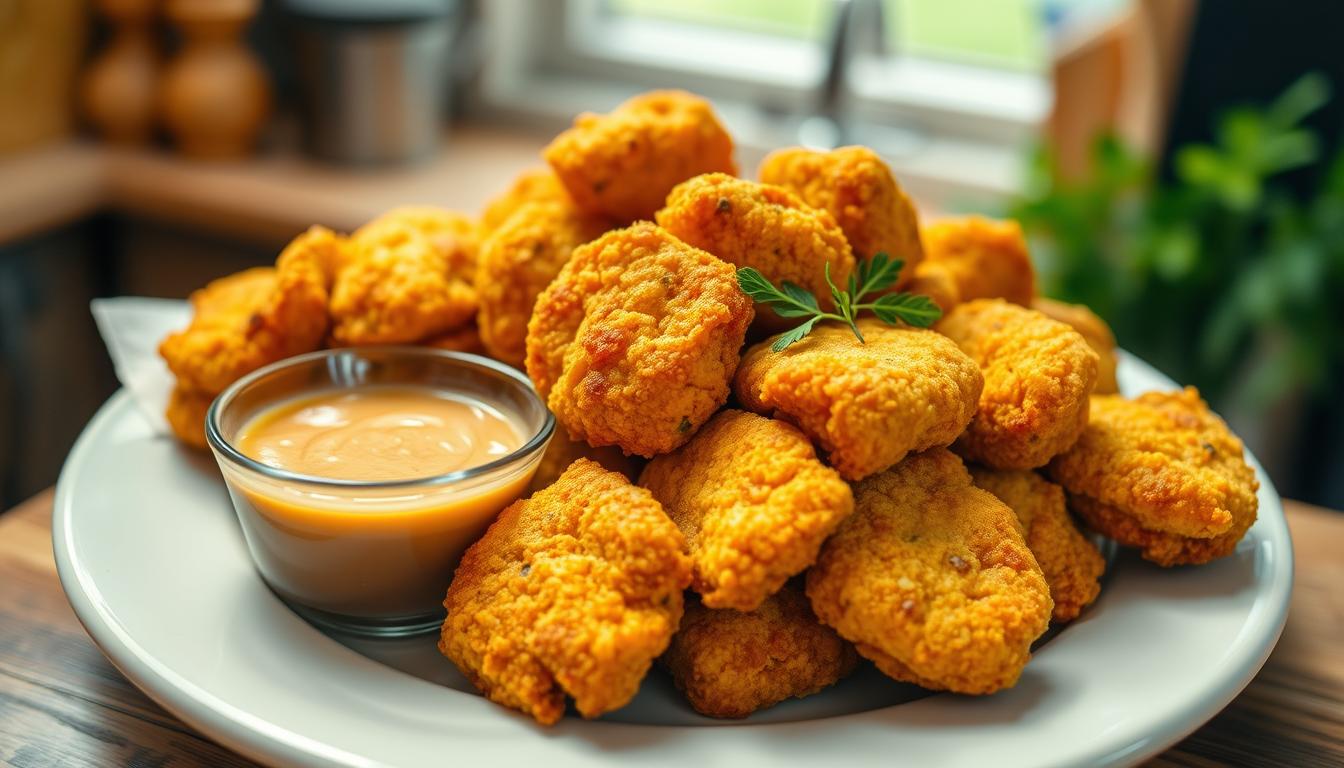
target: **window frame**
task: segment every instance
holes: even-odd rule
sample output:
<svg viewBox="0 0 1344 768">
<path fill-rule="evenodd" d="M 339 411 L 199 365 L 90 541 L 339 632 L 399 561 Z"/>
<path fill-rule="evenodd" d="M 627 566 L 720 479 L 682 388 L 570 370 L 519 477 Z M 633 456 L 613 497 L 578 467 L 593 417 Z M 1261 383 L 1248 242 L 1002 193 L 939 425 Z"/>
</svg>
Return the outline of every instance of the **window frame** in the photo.
<svg viewBox="0 0 1344 768">
<path fill-rule="evenodd" d="M 494 0 L 483 7 L 486 35 L 486 60 L 478 97 L 485 111 L 558 130 L 574 115 L 576 104 L 593 111 L 607 110 L 637 91 L 673 85 L 711 97 L 751 159 L 769 148 L 800 143 L 799 129 L 818 104 L 827 50 L 803 39 L 767 36 L 740 30 L 708 30 L 672 21 L 606 18 L 595 28 L 588 22 L 601 16 L 602 0 Z M 886 154 L 899 174 L 913 170 L 940 191 L 973 199 L 983 196 L 998 198 L 1021 187 L 1023 149 L 1037 134 L 1051 107 L 1050 85 L 1044 75 L 922 57 L 890 55 L 859 49 L 850 60 L 840 106 L 843 115 L 882 134 L 900 135 L 887 149 L 861 136 L 853 139 Z M 745 46 L 763 55 L 761 60 L 786 60 L 797 63 L 785 68 L 742 66 L 729 54 Z M 976 168 L 956 159 L 959 154 L 978 159 Z M 635 31 L 621 25 L 641 25 L 647 28 Z"/>
</svg>

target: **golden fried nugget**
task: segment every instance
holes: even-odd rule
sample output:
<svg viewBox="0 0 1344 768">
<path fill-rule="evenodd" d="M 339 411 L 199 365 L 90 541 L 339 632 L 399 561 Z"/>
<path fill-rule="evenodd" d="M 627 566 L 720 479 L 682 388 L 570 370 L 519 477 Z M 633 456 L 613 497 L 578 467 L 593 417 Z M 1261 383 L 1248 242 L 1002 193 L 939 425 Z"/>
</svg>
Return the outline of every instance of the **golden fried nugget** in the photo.
<svg viewBox="0 0 1344 768">
<path fill-rule="evenodd" d="M 652 218 L 674 186 L 690 177 L 711 172 L 737 173 L 732 140 L 706 100 L 684 91 L 669 90 L 648 92 L 627 101 L 605 116 L 585 112 L 576 118 L 573 127 L 557 136 L 542 153 L 580 209 L 622 222 Z"/>
<path fill-rule="evenodd" d="M 1076 618 L 1100 593 L 1100 578 L 1105 569 L 1105 561 L 1097 547 L 1079 531 L 1068 512 L 1063 489 L 1032 471 L 1020 470 L 996 470 L 971 466 L 973 481 L 979 487 L 992 493 L 1014 511 L 1025 533 L 1025 541 L 1041 568 L 1054 604 L 1052 619 L 1057 622 L 1067 622 Z"/>
<path fill-rule="evenodd" d="M 552 486 L 506 508 L 483 536 L 464 555 L 444 600 L 447 613 L 438 648 L 491 700 L 526 713 L 545 725 L 560 719 L 568 694 L 584 717 L 591 718 L 625 705 L 633 696 L 654 659 L 665 650 L 683 612 L 683 591 L 691 577 L 684 539 L 648 491 L 632 486 L 625 477 L 582 459 L 574 463 Z"/>
<path fill-rule="evenodd" d="M 739 267 L 754 267 L 777 286 L 788 280 L 803 287 L 816 296 L 822 309 L 828 311 L 834 307 L 825 278 L 827 264 L 834 284 L 844 285 L 854 267 L 854 258 L 842 232 L 829 213 L 812 208 L 785 188 L 738 179 L 722 173 L 700 175 L 676 186 L 667 197 L 667 204 L 655 215 L 660 226 L 682 240 Z M 769 333 L 797 325 L 797 320 L 781 318 L 772 310 L 764 307 L 757 311 L 757 329 Z"/>
<path fill-rule="evenodd" d="M 533 202 L 544 202 L 560 204 L 572 207 L 573 203 L 560 181 L 549 167 L 525 170 L 516 177 L 508 189 L 488 202 L 483 211 L 480 224 L 486 236 L 501 225 L 525 204 Z"/>
<path fill-rule="evenodd" d="M 439 253 L 451 277 L 471 282 L 473 275 L 481 238 L 480 230 L 471 218 L 459 212 L 433 206 L 404 206 L 387 211 L 358 229 L 350 237 L 356 248 L 375 243 L 397 244 L 403 239 L 403 229 L 410 229 L 424 236 Z"/>
<path fill-rule="evenodd" d="M 927 295 L 947 315 L 960 301 L 957 284 L 948 266 L 941 262 L 931 262 L 926 260 L 919 263 L 913 271 L 912 278 L 904 288 L 910 293 Z"/>
<path fill-rule="evenodd" d="M 847 146 L 826 152 L 797 147 L 778 150 L 767 156 L 760 167 L 760 181 L 789 189 L 810 206 L 828 211 L 840 226 L 856 259 L 869 259 L 880 252 L 905 263 L 894 289 L 904 288 L 914 278 L 914 268 L 924 258 L 917 213 L 911 201 L 900 187 L 887 164 L 870 148 L 859 146 Z"/>
<path fill-rule="evenodd" d="M 641 461 L 625 455 L 619 448 L 612 446 L 594 448 L 581 441 L 572 440 L 565 433 L 564 428 L 556 429 L 540 461 L 529 486 L 529 493 L 534 493 L 553 484 L 572 463 L 581 458 L 588 459 L 599 464 L 606 470 L 622 474 L 633 482 L 637 477 L 641 468 Z"/>
<path fill-rule="evenodd" d="M 415 343 L 463 328 L 474 320 L 478 298 L 471 284 L 475 258 L 474 245 L 461 240 L 463 250 L 471 249 L 470 259 L 464 252 L 452 257 L 419 229 L 402 222 L 389 220 L 353 235 L 335 279 L 330 307 L 333 324 L 332 341 L 336 345 Z"/>
<path fill-rule="evenodd" d="M 1038 564 L 1022 538 L 1014 512 L 988 492 L 973 486 L 968 472 L 955 455 L 941 448 L 910 455 L 902 464 L 855 485 L 855 512 L 824 546 L 816 564 L 807 573 L 806 592 L 817 615 L 891 677 L 926 687 L 970 694 L 987 694 L 1014 685 L 1029 659 L 1031 643 L 1047 629 L 1052 606 L 1049 590 Z"/>
<path fill-rule="evenodd" d="M 676 452 L 654 458 L 642 473 L 639 483 L 650 490 L 686 537 L 693 566 L 692 586 L 709 608 L 732 608 L 743 611 L 755 610 L 789 578 L 811 565 L 824 540 L 854 508 L 850 488 L 834 470 L 820 463 L 809 440 L 793 426 L 742 411 L 726 410 L 716 415 Z"/>
<path fill-rule="evenodd" d="M 751 612 L 708 608 L 692 598 L 688 600 L 681 626 L 661 660 L 696 711 L 709 717 L 742 718 L 791 698 L 807 697 L 847 676 L 858 663 L 853 646 L 817 620 L 802 592 L 786 586 Z"/>
<path fill-rule="evenodd" d="M 217 395 L 240 377 L 270 363 L 319 348 L 327 330 L 328 271 L 340 246 L 339 238 L 326 228 L 313 227 L 290 243 L 281 254 L 274 268 L 258 267 L 212 281 L 189 297 L 195 314 L 188 328 L 165 337 L 158 350 L 182 388 L 204 394 Z"/>
<path fill-rule="evenodd" d="M 575 247 L 595 239 L 610 227 L 605 219 L 581 213 L 571 205 L 552 202 L 529 202 L 520 206 L 515 213 L 493 230 L 483 243 L 475 280 L 479 302 L 478 320 L 482 341 L 493 357 L 520 368 L 525 364 L 527 327 L 537 297 L 559 273 Z"/>
<path fill-rule="evenodd" d="M 470 324 L 423 341 L 420 345 L 451 351 L 482 355 L 487 355 L 486 350 L 482 342 L 479 330 L 475 324 Z"/>
<path fill-rule="evenodd" d="M 1083 304 L 1071 304 L 1039 296 L 1033 300 L 1031 307 L 1050 318 L 1068 325 L 1078 332 L 1099 356 L 1098 374 L 1094 394 L 1113 394 L 1118 392 L 1117 371 L 1118 362 L 1115 337 L 1108 324 Z"/>
<path fill-rule="evenodd" d="M 1096 381 L 1098 357 L 1078 332 L 1033 310 L 998 299 L 978 299 L 958 306 L 934 327 L 954 341 L 983 369 L 984 384 L 975 418 L 953 448 L 966 459 L 1000 469 L 1028 469 L 1042 466 L 1072 445 L 1087 423 L 1089 396 Z"/>
<path fill-rule="evenodd" d="M 976 216 L 940 220 L 924 226 L 920 233 L 927 260 L 941 262 L 947 266 L 957 284 L 960 302 L 980 298 L 1003 298 L 1018 305 L 1029 306 L 1036 293 L 1034 269 L 1020 225 L 1012 220 L 998 221 Z"/>
<path fill-rule="evenodd" d="M 858 321 L 867 343 L 860 343 L 849 328 L 836 324 L 819 324 L 808 336 L 779 353 L 770 350 L 771 338 L 750 348 L 744 356 L 734 382 L 734 392 L 745 409 L 792 422 L 828 453 L 828 461 L 848 480 L 858 480 L 892 466 L 912 451 L 951 444 L 964 430 L 974 414 L 984 380 L 978 366 L 947 338 L 930 330 L 890 327 L 870 318 Z"/>
<path fill-rule="evenodd" d="M 538 298 L 528 330 L 526 369 L 537 389 L 572 437 L 596 447 L 618 444 L 626 453 L 649 457 L 679 447 L 723 405 L 753 311 L 751 301 L 738 288 L 733 267 L 709 254 L 687 245 L 652 223 L 642 222 L 625 229 L 608 232 L 599 239 L 575 249 L 560 274 Z"/>
<path fill-rule="evenodd" d="M 171 393 L 165 416 L 172 431 L 181 441 L 193 448 L 206 449 L 208 445 L 205 435 L 205 421 L 207 412 L 215 396 L 200 393 L 184 389 L 180 386 L 175 386 Z"/>
<path fill-rule="evenodd" d="M 1145 558 L 1162 565 L 1197 564 L 1230 554 L 1256 519 L 1258 481 L 1244 459 L 1242 443 L 1201 399 L 1197 390 L 1189 386 L 1183 392 L 1143 394 L 1131 401 L 1113 394 L 1092 397 L 1091 420 L 1073 448 L 1051 461 L 1047 472 L 1069 492 L 1069 505 L 1094 529 L 1126 546 L 1140 547 Z"/>
</svg>

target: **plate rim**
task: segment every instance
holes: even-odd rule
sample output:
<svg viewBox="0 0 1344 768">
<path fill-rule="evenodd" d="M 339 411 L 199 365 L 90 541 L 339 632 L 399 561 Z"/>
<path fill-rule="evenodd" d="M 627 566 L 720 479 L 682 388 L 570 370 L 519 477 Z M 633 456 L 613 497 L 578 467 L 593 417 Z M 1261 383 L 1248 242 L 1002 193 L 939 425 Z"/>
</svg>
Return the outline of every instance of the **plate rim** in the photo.
<svg viewBox="0 0 1344 768">
<path fill-rule="evenodd" d="M 72 448 L 58 479 L 52 514 L 53 552 L 62 588 L 84 630 L 114 666 L 151 699 L 209 737 L 254 760 L 299 765 L 370 765 L 369 759 L 284 728 L 235 707 L 162 665 L 121 626 L 103 599 L 92 576 L 76 562 L 71 520 L 75 513 L 71 489 L 95 439 L 120 411 L 135 407 L 129 392 L 123 388 L 114 393 L 92 418 Z M 1169 719 L 1145 740 L 1119 749 L 1080 751 L 1071 760 L 1105 765 L 1128 764 L 1156 755 L 1198 729 L 1234 699 L 1256 675 L 1274 649 L 1285 625 L 1293 589 L 1294 553 L 1280 494 L 1250 451 L 1246 455 L 1269 496 L 1276 502 L 1277 512 L 1272 528 L 1282 528 L 1282 549 L 1275 552 L 1274 571 L 1264 592 L 1273 615 L 1261 621 L 1254 652 L 1243 651 L 1230 673 L 1224 674 L 1204 697 L 1190 697 L 1178 716 Z M 746 723 L 741 726 L 718 726 L 714 729 L 789 727 L 790 723 Z M 1131 362 L 1152 371 L 1165 385 L 1178 386 L 1146 363 L 1121 351 Z M 929 699 L 949 699 L 949 694 L 933 694 Z"/>
</svg>

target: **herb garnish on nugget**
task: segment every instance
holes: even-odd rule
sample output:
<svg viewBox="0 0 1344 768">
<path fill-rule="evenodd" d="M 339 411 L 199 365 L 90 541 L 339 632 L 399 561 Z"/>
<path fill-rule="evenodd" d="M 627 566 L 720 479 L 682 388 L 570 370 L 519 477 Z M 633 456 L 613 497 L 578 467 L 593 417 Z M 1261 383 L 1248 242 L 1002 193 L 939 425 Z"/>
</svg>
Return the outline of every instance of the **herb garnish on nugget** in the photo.
<svg viewBox="0 0 1344 768">
<path fill-rule="evenodd" d="M 794 283 L 784 280 L 778 288 L 754 268 L 744 267 L 737 270 L 739 288 L 757 303 L 767 305 L 783 318 L 809 318 L 787 333 L 781 334 L 771 346 L 773 351 L 779 352 L 806 336 L 819 320 L 834 320 L 847 324 L 861 343 L 865 340 L 855 321 L 860 311 L 869 310 L 887 325 L 896 325 L 901 322 L 920 328 L 929 327 L 941 317 L 941 310 L 928 296 L 903 292 L 886 294 L 869 303 L 861 302 L 864 296 L 887 289 L 896 281 L 905 262 L 891 259 L 884 253 L 877 253 L 869 260 L 860 260 L 848 279 L 846 289 L 839 289 L 831 279 L 829 261 L 824 274 L 836 308 L 834 313 L 821 311 L 814 294 Z"/>
</svg>

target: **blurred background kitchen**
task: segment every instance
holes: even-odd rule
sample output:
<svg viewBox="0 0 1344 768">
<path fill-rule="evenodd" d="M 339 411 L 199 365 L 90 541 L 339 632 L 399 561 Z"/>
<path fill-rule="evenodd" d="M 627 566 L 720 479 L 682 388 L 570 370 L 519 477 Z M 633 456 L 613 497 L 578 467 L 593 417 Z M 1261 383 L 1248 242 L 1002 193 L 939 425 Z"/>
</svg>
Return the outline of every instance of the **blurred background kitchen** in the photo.
<svg viewBox="0 0 1344 768">
<path fill-rule="evenodd" d="M 536 160 L 539 148 L 581 109 L 606 110 L 635 92 L 665 85 L 711 97 L 738 142 L 743 170 L 750 173 L 766 150 L 787 145 L 867 144 L 884 154 L 926 215 L 967 210 L 1018 217 L 1028 229 L 1046 293 L 1091 305 L 1113 325 L 1121 344 L 1180 381 L 1198 385 L 1263 460 L 1285 496 L 1344 509 L 1344 158 L 1341 154 L 1344 4 L 1298 0 L 376 0 L 0 0 L 0 510 L 50 485 L 79 430 L 117 384 L 87 307 L 92 297 L 115 295 L 182 297 L 214 276 L 272 261 L 281 245 L 312 222 L 348 230 L 395 204 L 432 203 L 473 211 Z"/>
</svg>

